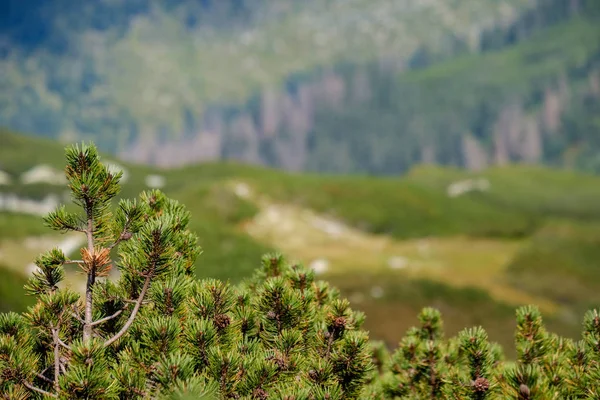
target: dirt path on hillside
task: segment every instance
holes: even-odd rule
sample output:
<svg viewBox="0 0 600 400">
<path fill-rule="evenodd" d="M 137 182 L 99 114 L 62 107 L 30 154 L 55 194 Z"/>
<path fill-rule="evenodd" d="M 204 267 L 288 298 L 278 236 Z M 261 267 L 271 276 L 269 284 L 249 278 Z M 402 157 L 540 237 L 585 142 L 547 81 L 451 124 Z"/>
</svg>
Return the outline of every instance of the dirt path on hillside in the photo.
<svg viewBox="0 0 600 400">
<path fill-rule="evenodd" d="M 277 203 L 263 195 L 257 196 L 248 185 L 242 182 L 231 182 L 229 187 L 239 196 L 257 205 L 260 210 L 253 219 L 244 223 L 242 229 L 255 239 L 278 249 L 290 259 L 312 267 L 318 273 L 360 272 L 366 269 L 372 271 L 383 270 L 404 275 L 413 278 L 426 278 L 459 287 L 475 287 L 485 289 L 495 299 L 512 305 L 537 304 L 544 312 L 556 312 L 557 306 L 546 299 L 533 296 L 510 286 L 504 282 L 504 270 L 521 246 L 523 242 L 486 239 L 477 239 L 461 237 L 406 240 L 397 240 L 385 235 L 375 235 L 351 227 L 339 221 L 295 205 Z"/>
</svg>

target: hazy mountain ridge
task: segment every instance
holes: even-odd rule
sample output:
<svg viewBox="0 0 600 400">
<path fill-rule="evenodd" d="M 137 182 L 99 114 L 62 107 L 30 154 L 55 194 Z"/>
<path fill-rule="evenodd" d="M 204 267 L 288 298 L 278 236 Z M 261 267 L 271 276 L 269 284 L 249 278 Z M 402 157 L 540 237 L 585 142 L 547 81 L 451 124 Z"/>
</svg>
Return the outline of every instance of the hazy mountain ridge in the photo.
<svg viewBox="0 0 600 400">
<path fill-rule="evenodd" d="M 332 65 L 340 61 L 363 62 L 378 59 L 389 64 L 403 64 L 421 47 L 438 48 L 447 44 L 439 39 L 452 35 L 476 49 L 480 31 L 498 24 L 509 25 L 531 1 L 513 0 L 504 2 L 463 0 L 447 6 L 445 2 L 388 1 L 307 1 L 280 0 L 269 2 L 234 1 L 193 3 L 178 1 L 162 3 L 147 1 L 105 1 L 70 7 L 63 0 L 41 7 L 47 38 L 40 45 L 21 46 L 13 41 L 20 35 L 8 35 L 6 50 L 1 64 L 7 78 L 0 99 L 0 123 L 19 130 L 68 139 L 78 137 L 96 137 L 100 146 L 108 150 L 122 149 L 133 138 L 176 138 L 202 124 L 203 116 L 212 104 L 242 102 L 255 90 L 273 89 L 291 74 L 309 72 L 316 67 Z M 264 15 L 257 22 L 231 26 L 223 22 L 235 21 L 233 9 L 250 10 L 245 15 Z M 202 21 L 213 19 L 222 22 L 215 30 Z M 191 25 L 188 20 L 195 15 L 199 19 Z M 91 21 L 81 16 L 94 16 Z"/>
<path fill-rule="evenodd" d="M 282 167 L 286 169 L 387 174 L 406 172 L 413 164 L 428 163 L 452 164 L 477 169 L 490 165 L 513 162 L 542 163 L 599 171 L 600 165 L 594 155 L 598 148 L 598 126 L 594 126 L 594 115 L 600 107 L 600 31 L 597 19 L 575 18 L 541 30 L 515 45 L 506 45 L 512 40 L 510 31 L 486 37 L 489 44 L 505 42 L 503 49 L 478 55 L 466 55 L 436 64 L 435 56 L 425 52 L 410 62 L 434 63 L 428 67 L 399 73 L 395 66 L 384 63 L 372 63 L 368 65 L 344 64 L 309 75 L 289 79 L 286 89 L 262 91 L 241 107 L 214 107 L 197 131 L 181 139 L 139 140 L 120 154 L 138 162 L 150 162 L 165 166 L 180 165 L 198 159 L 210 160 L 228 158 Z"/>
<path fill-rule="evenodd" d="M 453 3 L 402 1 L 282 1 L 166 2 L 109 0 L 66 8 L 56 1 L 54 21 L 51 6 L 44 6 L 46 23 L 56 27 L 44 42 L 9 47 L 0 64 L 8 78 L 0 95 L 0 125 L 69 141 L 91 137 L 102 148 L 130 161 L 170 167 L 209 160 L 232 159 L 295 170 L 312 170 L 342 173 L 398 174 L 418 163 L 438 163 L 480 168 L 492 164 L 512 162 L 547 163 L 598 171 L 596 128 L 593 117 L 597 109 L 600 80 L 597 5 L 593 0 L 483 1 L 462 0 Z M 18 26 L 6 35 L 8 42 L 19 40 Z M 488 66 L 495 74 L 486 76 Z M 89 21 L 79 15 L 94 16 Z"/>
</svg>

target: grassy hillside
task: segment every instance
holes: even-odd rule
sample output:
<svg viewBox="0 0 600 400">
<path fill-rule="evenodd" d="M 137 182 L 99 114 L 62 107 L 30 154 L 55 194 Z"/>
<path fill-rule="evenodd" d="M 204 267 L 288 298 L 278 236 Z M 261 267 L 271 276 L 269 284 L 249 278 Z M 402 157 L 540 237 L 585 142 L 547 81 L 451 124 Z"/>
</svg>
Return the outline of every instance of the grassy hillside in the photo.
<svg viewBox="0 0 600 400">
<path fill-rule="evenodd" d="M 580 17 L 536 33 L 526 41 L 498 52 L 494 52 L 464 56 L 420 70 L 411 71 L 401 76 L 400 80 L 422 84 L 424 89 L 435 90 L 436 94 L 449 93 L 446 89 L 451 87 L 460 88 L 462 92 L 474 92 L 478 89 L 487 91 L 493 90 L 495 94 L 517 95 L 529 95 L 533 89 L 553 82 L 560 73 L 585 67 L 585 64 L 594 59 L 600 47 L 597 20 Z M 422 95 L 429 95 L 428 91 Z"/>
<path fill-rule="evenodd" d="M 282 251 L 289 259 L 313 265 L 325 262 L 328 268 L 320 273 L 343 291 L 358 308 L 368 311 L 367 325 L 374 336 L 393 343 L 414 323 L 418 310 L 428 304 L 444 310 L 448 332 L 456 332 L 465 325 L 481 324 L 488 329 L 493 340 L 508 344 L 512 339 L 512 310 L 518 304 L 535 303 L 541 306 L 552 329 L 568 335 L 579 333 L 580 310 L 590 302 L 597 301 L 593 294 L 600 292 L 595 263 L 600 235 L 600 178 L 564 171 L 527 167 L 495 168 L 478 173 L 430 167 L 417 168 L 407 176 L 395 178 L 350 177 L 289 174 L 273 170 L 234 164 L 205 164 L 178 170 L 160 171 L 124 164 L 129 176 L 123 191 L 124 196 L 132 197 L 145 188 L 145 178 L 149 173 L 162 175 L 166 178 L 165 193 L 185 203 L 192 214 L 191 228 L 198 234 L 204 252 L 197 264 L 198 275 L 238 281 L 249 276 L 267 251 Z M 0 212 L 0 263 L 5 264 L 2 274 L 24 273 L 24 268 L 43 248 L 23 240 L 41 235 L 55 244 L 65 238 L 44 228 L 39 217 Z M 2 130 L 0 156 L 5 163 L 3 169 L 17 175 L 37 163 L 47 163 L 62 169 L 63 150 L 61 145 L 18 136 Z M 468 179 L 487 179 L 489 186 L 485 191 L 473 191 L 454 197 L 448 195 L 448 185 Z M 2 298 L 23 293 L 11 284 L 2 289 Z M 10 189 L 22 194 L 30 190 L 29 185 L 15 184 Z M 8 154 L 25 154 L 32 162 L 31 166 Z M 16 310 L 24 305 L 7 300 Z M 556 289 L 566 282 L 564 291 Z"/>
<path fill-rule="evenodd" d="M 600 292 L 597 287 L 600 280 L 600 267 L 598 263 L 600 259 L 600 224 L 588 222 L 574 223 L 560 220 L 548 223 L 533 236 L 527 245 L 522 248 L 511 262 L 507 269 L 510 281 L 513 286 L 538 294 L 551 299 L 557 303 L 571 307 L 580 312 L 600 302 Z"/>
<path fill-rule="evenodd" d="M 21 311 L 34 304 L 35 300 L 32 296 L 27 296 L 23 287 L 26 283 L 26 278 L 16 272 L 10 271 L 7 267 L 0 264 L 0 313 L 17 310 Z"/>
</svg>

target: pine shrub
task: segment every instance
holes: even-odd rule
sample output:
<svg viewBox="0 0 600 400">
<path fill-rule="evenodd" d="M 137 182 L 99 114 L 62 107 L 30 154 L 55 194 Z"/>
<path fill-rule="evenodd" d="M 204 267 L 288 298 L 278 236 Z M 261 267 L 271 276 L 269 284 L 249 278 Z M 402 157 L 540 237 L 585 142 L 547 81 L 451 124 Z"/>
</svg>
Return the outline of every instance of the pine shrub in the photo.
<svg viewBox="0 0 600 400">
<path fill-rule="evenodd" d="M 562 338 L 545 330 L 540 312 L 533 306 L 518 308 L 515 338 L 517 360 L 507 361 L 498 345 L 491 342 L 482 327 L 467 328 L 454 337 L 445 338 L 441 313 L 428 307 L 419 314 L 420 325 L 409 330 L 395 349 L 389 350 L 380 342 L 371 341 L 362 327 L 366 315 L 351 308 L 349 302 L 329 283 L 315 280 L 312 270 L 287 263 L 280 254 L 266 254 L 255 274 L 236 286 L 213 279 L 195 280 L 194 264 L 201 251 L 195 235 L 186 228 L 191 217 L 185 207 L 156 190 L 142 192 L 137 200 L 121 200 L 113 207 L 119 188 L 120 174 L 111 173 L 102 163 L 94 145 L 67 147 L 65 173 L 78 214 L 62 207 L 45 217 L 47 226 L 62 232 L 77 232 L 87 237 L 87 245 L 81 249 L 81 259 L 72 260 L 56 248 L 40 256 L 35 261 L 38 268 L 25 287 L 38 301 L 23 314 L 11 312 L 0 314 L 0 399 L 285 399 L 289 400 L 328 399 L 600 399 L 600 314 L 594 309 L 585 314 L 581 341 Z M 64 285 L 64 265 L 75 265 L 87 277 L 84 296 Z M 115 279 L 110 278 L 113 268 L 119 272 Z"/>
</svg>

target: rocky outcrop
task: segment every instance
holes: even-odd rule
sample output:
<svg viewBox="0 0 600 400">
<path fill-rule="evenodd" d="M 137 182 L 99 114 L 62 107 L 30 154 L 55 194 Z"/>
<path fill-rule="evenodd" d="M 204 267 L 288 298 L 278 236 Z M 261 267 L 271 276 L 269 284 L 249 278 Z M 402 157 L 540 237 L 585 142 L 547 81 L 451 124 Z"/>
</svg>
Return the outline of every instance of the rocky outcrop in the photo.
<svg viewBox="0 0 600 400">
<path fill-rule="evenodd" d="M 486 151 L 480 143 L 473 136 L 469 134 L 464 134 L 462 140 L 462 148 L 465 166 L 469 169 L 476 170 L 481 170 L 488 166 L 488 155 Z"/>
</svg>

